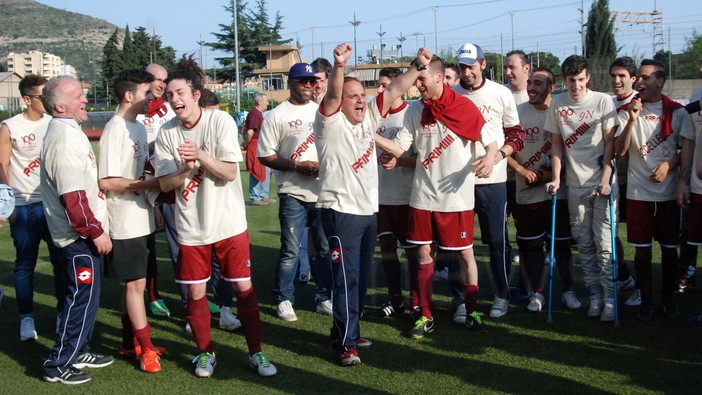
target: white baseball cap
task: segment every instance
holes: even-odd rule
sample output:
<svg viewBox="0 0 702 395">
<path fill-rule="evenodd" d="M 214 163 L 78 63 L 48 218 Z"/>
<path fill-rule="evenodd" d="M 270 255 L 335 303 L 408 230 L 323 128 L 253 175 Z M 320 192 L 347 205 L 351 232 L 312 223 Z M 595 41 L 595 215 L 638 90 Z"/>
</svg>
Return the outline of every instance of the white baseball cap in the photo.
<svg viewBox="0 0 702 395">
<path fill-rule="evenodd" d="M 472 65 L 479 60 L 485 59 L 484 53 L 480 46 L 472 43 L 467 43 L 457 50 L 456 56 L 458 64 Z"/>
</svg>

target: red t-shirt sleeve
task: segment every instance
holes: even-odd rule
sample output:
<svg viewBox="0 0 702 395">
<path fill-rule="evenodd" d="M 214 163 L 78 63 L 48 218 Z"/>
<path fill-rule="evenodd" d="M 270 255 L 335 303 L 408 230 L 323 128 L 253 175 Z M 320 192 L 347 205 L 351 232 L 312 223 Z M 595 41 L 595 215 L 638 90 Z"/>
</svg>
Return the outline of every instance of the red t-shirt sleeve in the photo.
<svg viewBox="0 0 702 395">
<path fill-rule="evenodd" d="M 94 239 L 105 233 L 101 226 L 101 222 L 96 219 L 90 207 L 84 190 L 80 190 L 67 193 L 60 196 L 60 200 L 65 208 L 66 215 L 71 226 L 79 233 L 82 238 L 87 238 Z"/>
</svg>

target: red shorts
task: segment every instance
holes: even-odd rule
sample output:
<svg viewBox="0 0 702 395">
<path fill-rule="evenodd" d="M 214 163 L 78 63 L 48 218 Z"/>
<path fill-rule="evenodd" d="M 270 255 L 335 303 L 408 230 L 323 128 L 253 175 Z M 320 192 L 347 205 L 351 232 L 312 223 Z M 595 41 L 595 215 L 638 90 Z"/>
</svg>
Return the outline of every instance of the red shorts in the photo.
<svg viewBox="0 0 702 395">
<path fill-rule="evenodd" d="M 440 248 L 448 250 L 464 250 L 473 246 L 474 224 L 474 210 L 455 212 L 437 212 L 418 209 L 410 208 L 409 215 L 409 231 L 408 242 L 421 245 L 438 242 Z"/>
<path fill-rule="evenodd" d="M 517 233 L 517 237 L 521 239 L 535 239 L 550 234 L 551 230 L 551 217 L 552 203 L 550 200 L 537 203 L 527 204 L 517 204 L 515 208 L 514 214 Z M 569 240 L 571 236 L 569 214 L 567 200 L 562 199 L 557 201 L 556 210 L 556 227 L 555 231 L 557 240 Z"/>
<path fill-rule="evenodd" d="M 653 238 L 660 243 L 663 247 L 675 248 L 679 245 L 680 209 L 676 201 L 654 202 L 649 202 L 629 199 L 627 203 L 627 229 L 628 243 L 636 247 L 647 247 L 652 245 Z"/>
<path fill-rule="evenodd" d="M 408 236 L 408 227 L 409 213 L 410 209 L 409 205 L 380 205 L 377 217 L 377 229 L 378 237 L 386 235 L 393 235 L 398 241 L 403 248 L 408 246 L 407 238 Z"/>
<path fill-rule="evenodd" d="M 690 196 L 690 201 L 688 213 L 687 243 L 691 245 L 702 245 L 702 195 L 692 193 Z"/>
<path fill-rule="evenodd" d="M 224 239 L 209 245 L 193 246 L 180 245 L 180 251 L 177 260 L 175 274 L 177 283 L 194 284 L 207 282 L 211 275 L 213 251 L 219 262 L 222 279 L 229 282 L 247 281 L 251 279 L 249 235 L 246 231 L 241 234 Z"/>
</svg>

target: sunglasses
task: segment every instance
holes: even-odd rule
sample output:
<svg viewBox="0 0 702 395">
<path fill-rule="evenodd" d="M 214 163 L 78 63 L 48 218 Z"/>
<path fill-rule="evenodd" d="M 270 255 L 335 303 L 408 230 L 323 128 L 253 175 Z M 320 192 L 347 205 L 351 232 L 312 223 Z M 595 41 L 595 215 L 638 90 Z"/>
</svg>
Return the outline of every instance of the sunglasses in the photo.
<svg viewBox="0 0 702 395">
<path fill-rule="evenodd" d="M 305 78 L 299 78 L 294 80 L 300 85 L 305 85 L 307 84 L 314 85 L 317 83 L 317 79 L 313 77 L 309 77 Z"/>
<path fill-rule="evenodd" d="M 42 95 L 24 95 L 31 98 L 34 98 L 40 100 L 42 97 Z"/>
</svg>

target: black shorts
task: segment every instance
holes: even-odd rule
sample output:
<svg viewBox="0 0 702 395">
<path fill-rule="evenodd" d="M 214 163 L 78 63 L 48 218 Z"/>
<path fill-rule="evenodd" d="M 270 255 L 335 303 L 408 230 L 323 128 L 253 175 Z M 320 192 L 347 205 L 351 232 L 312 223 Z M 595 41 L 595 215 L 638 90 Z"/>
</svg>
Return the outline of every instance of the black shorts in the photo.
<svg viewBox="0 0 702 395">
<path fill-rule="evenodd" d="M 109 254 L 105 256 L 105 277 L 121 280 L 133 280 L 145 278 L 147 273 L 147 266 L 149 251 L 147 244 L 148 235 L 131 239 L 117 240 L 112 240 L 113 246 L 112 250 Z"/>
</svg>

